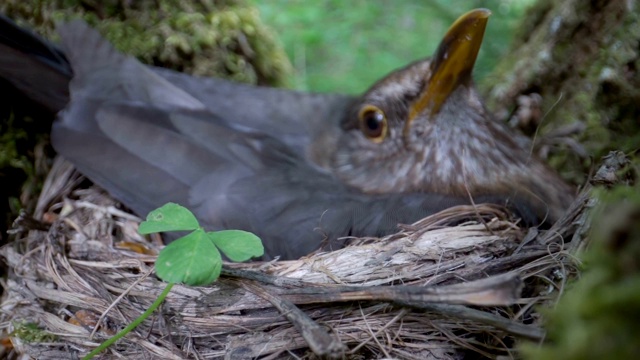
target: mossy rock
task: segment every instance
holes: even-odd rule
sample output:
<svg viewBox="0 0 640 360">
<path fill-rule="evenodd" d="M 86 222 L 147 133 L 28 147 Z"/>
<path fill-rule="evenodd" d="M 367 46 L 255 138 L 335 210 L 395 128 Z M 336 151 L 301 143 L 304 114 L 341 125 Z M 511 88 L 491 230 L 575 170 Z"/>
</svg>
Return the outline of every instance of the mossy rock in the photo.
<svg viewBox="0 0 640 360">
<path fill-rule="evenodd" d="M 45 0 L 24 1 L 18 0 L 7 0 L 0 6 L 0 10 L 23 25 L 31 27 L 37 32 L 49 38 L 55 39 L 55 24 L 81 18 L 97 29 L 121 51 L 135 56 L 145 63 L 160 66 L 195 75 L 220 77 L 252 84 L 279 86 L 285 85 L 291 70 L 291 65 L 282 47 L 270 29 L 262 23 L 257 9 L 240 0 L 218 1 L 175 1 L 170 0 L 125 2 L 116 0 L 98 1 L 60 0 L 49 1 Z"/>
</svg>

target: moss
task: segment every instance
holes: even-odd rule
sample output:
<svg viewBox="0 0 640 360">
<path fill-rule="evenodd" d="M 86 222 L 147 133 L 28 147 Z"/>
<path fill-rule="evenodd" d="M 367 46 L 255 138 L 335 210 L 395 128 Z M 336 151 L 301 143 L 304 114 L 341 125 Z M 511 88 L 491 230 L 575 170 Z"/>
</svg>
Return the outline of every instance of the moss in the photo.
<svg viewBox="0 0 640 360">
<path fill-rule="evenodd" d="M 637 72 L 640 68 L 640 7 L 634 6 L 628 8 L 625 2 L 585 2 L 574 0 L 551 2 L 545 0 L 537 3 L 521 26 L 522 31 L 516 37 L 511 54 L 504 58 L 496 68 L 494 75 L 487 78 L 488 82 L 483 84 L 483 88 L 488 95 L 489 105 L 503 121 L 508 118 L 516 106 L 516 98 L 522 94 L 538 93 L 543 97 L 541 126 L 537 135 L 540 139 L 577 124 L 584 130 L 577 134 L 565 135 L 569 140 L 562 141 L 554 140 L 548 161 L 569 180 L 577 184 L 583 183 L 591 165 L 590 158 L 599 158 L 611 150 L 617 149 L 627 152 L 637 149 L 640 142 L 640 77 Z M 581 151 L 575 151 L 567 144 L 581 144 Z"/>
<path fill-rule="evenodd" d="M 24 322 L 26 323 L 13 323 L 14 329 L 11 335 L 21 339 L 22 340 L 29 343 L 33 342 L 36 343 L 51 342 L 56 341 L 57 337 L 53 334 L 51 334 L 39 328 L 37 324 Z"/>
<path fill-rule="evenodd" d="M 0 230 L 4 233 L 22 207 L 19 199 L 24 190 L 28 189 L 28 195 L 35 195 L 35 191 L 39 190 L 43 179 L 37 175 L 33 157 L 33 150 L 34 144 L 42 140 L 42 136 L 38 132 L 43 131 L 31 118 L 17 118 L 13 115 L 7 115 L 0 123 L 0 181 L 3 185 L 0 189 L 0 216 Z M 35 204 L 35 197 L 25 196 L 34 201 L 27 208 L 32 209 Z M 6 109 L 3 105 L 0 114 L 4 113 Z"/>
<path fill-rule="evenodd" d="M 221 77 L 254 84 L 281 86 L 285 84 L 291 72 L 291 65 L 283 49 L 270 29 L 261 22 L 258 11 L 241 0 L 229 1 L 180 1 L 170 0 L 125 2 L 113 0 L 99 2 L 74 0 L 32 1 L 9 0 L 0 5 L 0 10 L 20 22 L 29 24 L 46 37 L 55 38 L 54 24 L 77 18 L 82 18 L 106 36 L 119 50 L 137 57 L 145 63 L 168 68 L 196 75 Z"/>
<path fill-rule="evenodd" d="M 545 311 L 546 315 L 548 334 L 547 340 L 543 346 L 528 344 L 522 347 L 526 359 L 633 359 L 640 353 L 640 326 L 637 321 L 640 317 L 640 184 L 634 186 L 618 186 L 611 190 L 600 189 L 596 193 L 600 203 L 596 211 L 592 214 L 593 224 L 590 236 L 591 246 L 586 253 L 582 254 L 584 272 L 582 278 L 575 282 L 566 291 L 556 307 Z M 640 161 L 634 164 L 636 177 L 640 168 Z"/>
<path fill-rule="evenodd" d="M 526 17 L 525 15 L 516 29 L 513 40 L 514 43 L 527 43 L 531 35 L 536 33 L 535 30 L 545 20 L 545 16 L 553 7 L 553 0 L 538 0 L 528 9 Z"/>
<path fill-rule="evenodd" d="M 23 129 L 13 127 L 14 121 L 14 117 L 10 116 L 6 121 L 0 124 L 0 168 L 13 167 L 26 170 L 29 168 L 27 159 L 23 154 L 19 154 L 17 141 L 27 139 L 27 132 Z"/>
</svg>

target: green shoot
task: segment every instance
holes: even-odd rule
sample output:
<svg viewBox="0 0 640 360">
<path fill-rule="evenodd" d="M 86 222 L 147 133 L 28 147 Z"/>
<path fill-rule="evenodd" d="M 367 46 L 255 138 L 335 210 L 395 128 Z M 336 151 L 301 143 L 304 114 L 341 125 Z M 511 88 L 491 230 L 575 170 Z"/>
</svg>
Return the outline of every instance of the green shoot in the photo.
<svg viewBox="0 0 640 360">
<path fill-rule="evenodd" d="M 147 220 L 140 224 L 139 231 L 142 235 L 162 231 L 180 231 L 191 230 L 192 232 L 166 246 L 160 253 L 156 262 L 156 272 L 159 278 L 168 282 L 180 282 L 194 286 L 200 286 L 207 285 L 215 281 L 219 276 L 222 264 L 221 250 L 230 260 L 239 262 L 263 255 L 264 249 L 260 239 L 255 235 L 246 231 L 234 230 L 227 230 L 215 232 L 207 232 L 201 227 L 193 214 L 187 209 L 175 203 L 169 203 L 153 211 L 148 215 Z"/>
<path fill-rule="evenodd" d="M 172 286 L 178 282 L 193 286 L 202 286 L 211 284 L 219 277 L 222 266 L 221 250 L 231 260 L 237 262 L 244 261 L 264 255 L 264 248 L 259 237 L 249 232 L 238 230 L 228 230 L 213 232 L 207 232 L 201 227 L 196 218 L 189 210 L 175 203 L 169 203 L 149 213 L 146 220 L 139 225 L 139 233 L 143 235 L 157 232 L 172 231 L 191 231 L 190 233 L 174 241 L 161 250 L 155 264 L 157 277 L 169 283 L 149 309 L 136 319 L 127 327 L 85 356 L 83 360 L 89 360 L 131 331 L 153 313 L 165 299 Z"/>
</svg>

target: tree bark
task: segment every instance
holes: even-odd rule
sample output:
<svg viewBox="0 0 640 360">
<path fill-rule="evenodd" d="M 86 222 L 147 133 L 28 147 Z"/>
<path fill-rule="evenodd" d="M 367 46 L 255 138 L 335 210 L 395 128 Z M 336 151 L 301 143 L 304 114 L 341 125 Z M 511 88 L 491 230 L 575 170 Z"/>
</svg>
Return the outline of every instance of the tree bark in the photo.
<svg viewBox="0 0 640 360">
<path fill-rule="evenodd" d="M 568 179 L 578 184 L 583 183 L 593 163 L 610 150 L 617 149 L 629 153 L 638 150 L 640 143 L 640 78 L 638 74 L 640 67 L 640 4 L 633 0 L 569 0 L 565 1 L 539 0 L 529 11 L 513 41 L 512 51 L 500 61 L 493 74 L 483 85 L 490 106 L 499 118 L 535 137 L 535 151 L 546 159 Z"/>
</svg>

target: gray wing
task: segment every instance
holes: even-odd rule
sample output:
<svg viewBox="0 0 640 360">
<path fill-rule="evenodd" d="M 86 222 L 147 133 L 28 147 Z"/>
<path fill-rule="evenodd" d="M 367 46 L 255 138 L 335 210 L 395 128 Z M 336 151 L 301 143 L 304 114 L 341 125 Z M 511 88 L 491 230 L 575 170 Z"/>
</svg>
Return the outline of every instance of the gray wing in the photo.
<svg viewBox="0 0 640 360">
<path fill-rule="evenodd" d="M 330 119 L 352 101 L 354 97 L 335 94 L 315 94 L 241 84 L 220 79 L 192 76 L 166 69 L 145 66 L 132 57 L 119 53 L 93 29 L 82 22 L 77 21 L 62 26 L 58 31 L 62 38 L 62 45 L 74 71 L 74 77 L 70 84 L 72 100 L 76 97 L 87 97 L 107 99 L 111 101 L 135 101 L 170 109 L 181 109 L 204 110 L 223 119 L 228 126 L 240 129 L 252 129 L 277 137 L 298 151 L 305 151 L 302 144 L 308 144 L 310 134 L 324 130 L 324 119 Z"/>
<path fill-rule="evenodd" d="M 426 215 L 466 201 L 433 194 L 399 194 L 371 197 L 344 186 L 330 175 L 311 165 L 282 141 L 259 131 L 233 129 L 208 112 L 168 111 L 140 104 L 104 103 L 89 100 L 73 105 L 68 113 L 69 118 L 81 118 L 90 125 L 83 128 L 66 126 L 64 121 L 54 125 L 53 137 L 55 148 L 67 157 L 85 174 L 138 213 L 143 214 L 169 201 L 177 202 L 190 208 L 209 229 L 231 228 L 252 231 L 263 239 L 268 257 L 296 258 L 318 249 L 326 239 L 332 247 L 341 247 L 335 240 L 343 236 L 377 236 L 393 232 L 399 223 L 412 222 Z"/>
<path fill-rule="evenodd" d="M 71 68 L 60 50 L 29 31 L 22 28 L 0 13 L 0 78 L 6 79 L 24 94 L 49 111 L 56 112 L 66 104 L 68 99 L 68 80 L 71 76 Z"/>
<path fill-rule="evenodd" d="M 276 138 L 258 131 L 233 129 L 208 112 L 168 111 L 138 104 L 120 104 L 85 101 L 70 108 L 79 112 L 68 114 L 80 117 L 90 125 L 83 128 L 66 126 L 64 121 L 54 125 L 53 138 L 56 149 L 67 157 L 85 174 L 139 214 L 143 214 L 170 201 L 189 207 L 208 229 L 241 229 L 253 232 L 263 239 L 268 257 L 296 258 L 316 250 L 325 242 L 329 248 L 342 247 L 337 238 L 345 236 L 381 236 L 397 230 L 397 223 L 409 223 L 450 206 L 468 203 L 465 199 L 453 198 L 435 194 L 395 194 L 375 196 L 366 195 L 343 185 L 331 175 L 310 164 L 283 142 Z"/>
</svg>

